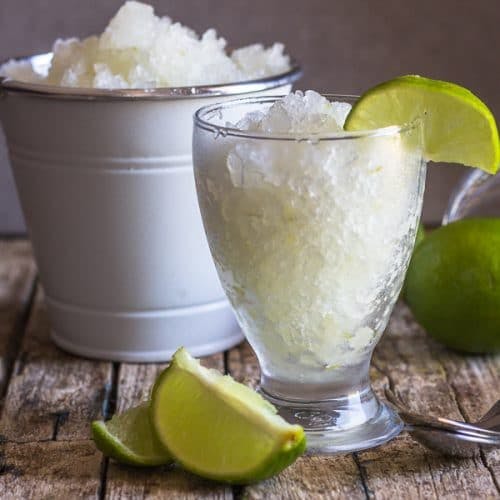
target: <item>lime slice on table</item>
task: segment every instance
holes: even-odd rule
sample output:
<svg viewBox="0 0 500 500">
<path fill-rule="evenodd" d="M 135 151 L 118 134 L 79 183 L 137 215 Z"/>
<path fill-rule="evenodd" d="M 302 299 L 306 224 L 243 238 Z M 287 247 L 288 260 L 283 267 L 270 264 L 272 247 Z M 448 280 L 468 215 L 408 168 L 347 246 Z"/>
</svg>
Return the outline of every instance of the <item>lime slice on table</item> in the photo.
<svg viewBox="0 0 500 500">
<path fill-rule="evenodd" d="M 276 409 L 253 390 L 216 371 L 203 367 L 182 347 L 176 352 L 170 365 L 158 378 L 153 389 L 150 409 L 152 422 L 158 438 L 184 468 L 203 477 L 227 482 L 244 484 L 260 480 L 276 474 L 289 465 L 305 450 L 306 442 L 303 427 L 289 424 L 276 414 Z"/>
<path fill-rule="evenodd" d="M 171 456 L 161 445 L 154 435 L 149 416 L 149 404 L 145 403 L 137 407 L 130 409 L 106 422 L 102 421 L 93 421 L 92 426 L 92 433 L 95 444 L 104 454 L 122 463 L 139 466 L 151 466 L 167 464 L 173 461 Z"/>
<path fill-rule="evenodd" d="M 496 173 L 500 163 L 500 146 L 498 130 L 494 117 L 488 107 L 476 96 L 466 89 L 455 84 L 412 75 L 397 78 L 378 85 L 364 93 L 354 105 L 347 118 L 344 128 L 349 131 L 373 129 L 393 125 L 404 125 L 422 117 L 424 121 L 424 155 L 426 160 L 457 163 L 481 169 L 489 173 Z"/>
</svg>

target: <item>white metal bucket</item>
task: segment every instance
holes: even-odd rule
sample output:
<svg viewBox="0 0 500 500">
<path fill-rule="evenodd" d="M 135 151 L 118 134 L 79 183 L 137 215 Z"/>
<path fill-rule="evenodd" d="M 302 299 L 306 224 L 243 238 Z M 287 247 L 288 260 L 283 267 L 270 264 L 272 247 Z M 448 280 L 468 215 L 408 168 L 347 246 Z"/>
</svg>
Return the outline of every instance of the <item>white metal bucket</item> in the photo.
<svg viewBox="0 0 500 500">
<path fill-rule="evenodd" d="M 205 238 L 196 198 L 191 159 L 192 114 L 202 105 L 244 95 L 282 94 L 289 91 L 292 83 L 301 75 L 297 66 L 290 73 L 258 81 L 212 87 L 119 91 L 55 88 L 6 80 L 0 81 L 0 112 L 17 189 L 33 245 L 51 323 L 53 340 L 64 349 L 83 356 L 120 361 L 144 362 L 166 361 L 181 344 L 199 357 L 231 347 L 241 340 L 242 336 L 219 282 Z M 46 65 L 51 55 L 32 57 L 35 64 Z"/>
</svg>

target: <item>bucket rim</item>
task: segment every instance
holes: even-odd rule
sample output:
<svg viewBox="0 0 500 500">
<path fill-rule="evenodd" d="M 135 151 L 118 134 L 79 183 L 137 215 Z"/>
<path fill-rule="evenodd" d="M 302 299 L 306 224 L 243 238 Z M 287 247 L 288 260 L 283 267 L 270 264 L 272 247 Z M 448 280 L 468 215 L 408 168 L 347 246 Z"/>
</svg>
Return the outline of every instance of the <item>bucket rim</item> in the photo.
<svg viewBox="0 0 500 500">
<path fill-rule="evenodd" d="M 141 100 L 169 100 L 192 99 L 246 94 L 265 91 L 292 84 L 302 76 L 303 72 L 301 67 L 296 60 L 292 58 L 289 71 L 263 78 L 222 84 L 174 87 L 162 87 L 143 89 L 103 89 L 72 87 L 66 87 L 25 82 L 7 77 L 0 76 L 0 94 L 19 93 L 48 98 L 68 100 L 125 100 L 130 101 Z M 10 61 L 23 62 L 30 62 L 35 69 L 37 68 L 41 71 L 48 69 L 52 58 L 52 52 L 30 56 L 10 59 Z"/>
</svg>

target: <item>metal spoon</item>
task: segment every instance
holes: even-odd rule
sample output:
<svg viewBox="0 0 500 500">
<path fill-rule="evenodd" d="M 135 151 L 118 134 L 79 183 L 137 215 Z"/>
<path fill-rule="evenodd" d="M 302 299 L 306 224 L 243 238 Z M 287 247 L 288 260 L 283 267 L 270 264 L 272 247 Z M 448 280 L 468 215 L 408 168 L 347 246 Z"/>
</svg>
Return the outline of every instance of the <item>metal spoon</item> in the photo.
<svg viewBox="0 0 500 500">
<path fill-rule="evenodd" d="M 395 408 L 405 424 L 405 429 L 418 441 L 425 446 L 442 454 L 450 456 L 469 457 L 477 455 L 480 450 L 479 445 L 486 447 L 500 447 L 500 401 L 496 402 L 493 406 L 477 423 L 471 424 L 440 417 L 425 416 L 410 411 L 393 391 L 386 387 L 385 394 L 387 399 Z"/>
<path fill-rule="evenodd" d="M 492 407 L 477 423 L 480 427 L 500 432 L 500 399 Z"/>
<path fill-rule="evenodd" d="M 497 402 L 485 415 L 478 423 L 470 423 L 462 422 L 442 417 L 425 416 L 409 410 L 398 396 L 386 386 L 385 393 L 387 398 L 391 404 L 397 408 L 398 412 L 404 419 L 408 425 L 432 427 L 438 430 L 442 430 L 450 432 L 459 432 L 474 435 L 497 438 L 500 434 L 494 427 L 498 422 L 500 418 L 500 401 Z"/>
</svg>

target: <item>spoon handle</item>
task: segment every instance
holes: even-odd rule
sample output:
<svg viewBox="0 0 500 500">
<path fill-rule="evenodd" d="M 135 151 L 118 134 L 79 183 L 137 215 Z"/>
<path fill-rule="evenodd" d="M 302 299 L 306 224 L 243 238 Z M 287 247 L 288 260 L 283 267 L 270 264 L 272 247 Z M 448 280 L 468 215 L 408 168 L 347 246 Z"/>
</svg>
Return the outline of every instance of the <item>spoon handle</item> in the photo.
<svg viewBox="0 0 500 500">
<path fill-rule="evenodd" d="M 498 400 L 492 407 L 476 424 L 481 427 L 492 430 L 500 431 L 500 400 Z"/>
<path fill-rule="evenodd" d="M 405 423 L 404 430 L 412 434 L 421 433 L 432 433 L 436 435 L 441 435 L 463 440 L 469 440 L 474 442 L 487 444 L 495 446 L 500 446 L 500 434 L 496 435 L 492 435 L 486 434 L 480 431 L 476 432 L 469 430 L 448 428 L 440 425 L 436 426 L 429 423 L 426 424 L 422 423 Z"/>
<path fill-rule="evenodd" d="M 399 398 L 389 387 L 385 387 L 385 395 L 388 401 L 393 405 L 404 422 L 409 425 L 426 426 L 431 427 L 435 430 L 442 430 L 448 432 L 460 432 L 477 436 L 482 436 L 496 440 L 500 437 L 500 433 L 495 428 L 487 427 L 484 423 L 478 424 L 472 424 L 441 417 L 424 416 L 411 411 L 406 408 Z M 488 424 L 498 417 L 497 411 L 493 411 L 497 405 L 493 405 L 495 406 L 485 415 L 489 417 Z"/>
</svg>

